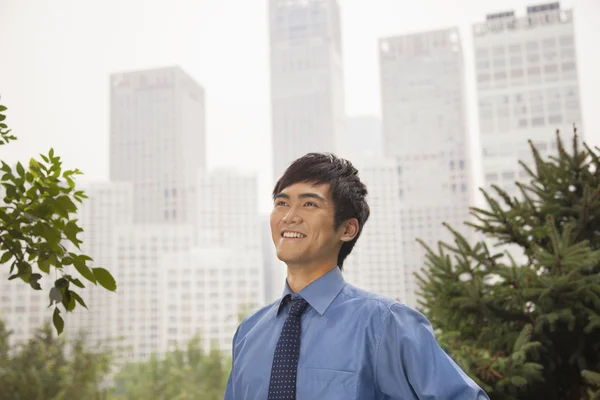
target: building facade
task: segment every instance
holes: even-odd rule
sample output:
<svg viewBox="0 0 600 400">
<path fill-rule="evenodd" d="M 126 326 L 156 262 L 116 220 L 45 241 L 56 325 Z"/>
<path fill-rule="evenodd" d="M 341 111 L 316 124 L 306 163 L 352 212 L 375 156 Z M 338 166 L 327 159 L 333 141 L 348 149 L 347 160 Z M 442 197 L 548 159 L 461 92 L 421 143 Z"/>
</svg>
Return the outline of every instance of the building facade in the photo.
<svg viewBox="0 0 600 400">
<path fill-rule="evenodd" d="M 529 7 L 525 16 L 517 17 L 513 11 L 488 15 L 485 22 L 473 25 L 481 150 L 486 190 L 495 184 L 512 195 L 519 195 L 514 182 L 527 179 L 528 175 L 518 162 L 523 161 L 531 167 L 533 159 L 528 140 L 532 142 L 544 157 L 556 150 L 555 133 L 557 129 L 561 131 L 563 139 L 571 138 L 574 124 L 579 127 L 578 133 L 582 135 L 579 85 L 572 10 L 561 10 L 558 2 Z"/>
<path fill-rule="evenodd" d="M 344 122 L 344 100 L 340 12 L 337 0 L 269 0 L 271 99 L 273 164 L 273 181 L 277 180 L 291 162 L 309 152 L 335 151 L 336 142 L 342 134 Z"/>
<path fill-rule="evenodd" d="M 405 303 L 411 306 L 417 306 L 416 281 L 413 274 L 425 266 L 425 250 L 415 239 L 420 238 L 429 245 L 435 246 L 438 241 L 453 240 L 443 221 L 460 230 L 467 218 L 472 197 L 471 167 L 466 116 L 463 54 L 458 29 L 452 28 L 430 32 L 384 38 L 379 42 L 384 155 L 397 160 L 398 195 L 400 199 L 401 213 L 402 249 L 404 257 Z"/>
<path fill-rule="evenodd" d="M 184 205 L 191 203 L 186 199 L 185 188 L 195 184 L 197 170 L 205 167 L 205 108 L 204 89 L 179 67 L 163 68 L 112 74 L 110 78 L 111 87 L 110 124 L 110 180 L 117 182 L 124 181 L 134 183 L 134 221 L 142 223 L 180 223 L 194 219 Z"/>
</svg>

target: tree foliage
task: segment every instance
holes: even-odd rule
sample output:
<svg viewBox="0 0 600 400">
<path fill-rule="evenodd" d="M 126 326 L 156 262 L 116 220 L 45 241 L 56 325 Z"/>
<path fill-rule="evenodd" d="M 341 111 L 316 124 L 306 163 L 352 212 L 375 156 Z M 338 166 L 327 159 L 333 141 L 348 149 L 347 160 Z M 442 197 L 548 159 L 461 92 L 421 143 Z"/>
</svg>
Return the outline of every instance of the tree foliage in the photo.
<svg viewBox="0 0 600 400">
<path fill-rule="evenodd" d="M 102 385 L 103 379 L 109 371 L 110 364 L 113 359 L 112 354 L 109 350 L 103 349 L 91 350 L 86 345 L 85 335 L 80 336 L 70 343 L 63 338 L 57 338 L 51 327 L 47 324 L 38 330 L 35 336 L 26 343 L 10 350 L 8 346 L 10 334 L 5 328 L 4 323 L 0 320 L 0 400 L 52 400 L 85 399 L 94 400 L 104 398 Z"/>
<path fill-rule="evenodd" d="M 162 359 L 154 355 L 148 361 L 128 364 L 124 366 L 115 379 L 115 388 L 111 400 L 140 400 L 144 399 L 161 400 L 219 400 L 223 398 L 226 384 L 229 373 L 229 362 L 220 351 L 213 349 L 208 354 L 202 349 L 199 338 L 195 337 L 188 344 L 185 350 L 178 349 L 170 352 Z"/>
<path fill-rule="evenodd" d="M 521 196 L 513 197 L 494 185 L 495 197 L 483 190 L 487 203 L 487 208 L 470 208 L 476 222 L 466 223 L 486 239 L 472 245 L 459 233 L 448 226 L 454 235 L 454 243 L 439 243 L 436 250 L 427 247 L 427 266 L 419 275 L 423 311 L 439 331 L 439 339 L 448 352 L 489 394 L 492 399 L 542 399 L 547 400 L 600 399 L 600 294 L 600 161 L 598 153 L 585 144 L 581 145 L 576 132 L 572 140 L 572 149 L 567 151 L 557 131 L 557 155 L 544 159 L 530 142 L 535 164 L 533 169 L 521 162 L 530 177 L 529 183 L 517 183 Z M 488 247 L 493 242 L 503 247 L 504 252 Z M 521 252 L 507 251 L 507 247 Z"/>
<path fill-rule="evenodd" d="M 77 203 L 81 203 L 86 196 L 83 191 L 76 189 L 75 176 L 82 173 L 78 170 L 63 170 L 61 161 L 51 148 L 47 155 L 40 154 L 41 160 L 31 159 L 26 169 L 20 162 L 13 168 L 1 160 L 3 200 L 0 204 L 0 264 L 5 265 L 9 268 L 9 280 L 19 279 L 35 290 L 42 290 L 40 282 L 43 273 L 49 275 L 52 269 L 60 275 L 49 290 L 49 307 L 54 306 L 53 323 L 59 334 L 63 331 L 64 323 L 58 304 L 62 304 L 66 311 L 73 311 L 77 304 L 87 308 L 83 298 L 73 289 L 86 287 L 79 278 L 64 272 L 64 267 L 70 265 L 86 280 L 112 291 L 116 291 L 116 282 L 109 272 L 102 268 L 94 268 L 90 266 L 91 258 L 79 251 L 81 242 L 77 236 L 82 230 L 77 221 L 73 216 L 77 211 Z M 0 106 L 0 148 L 5 148 L 15 137 L 5 123 L 5 116 L 6 107 Z"/>
<path fill-rule="evenodd" d="M 10 334 L 0 319 L 0 400 L 197 400 L 214 400 L 223 398 L 231 360 L 218 350 L 204 351 L 197 336 L 189 341 L 186 348 L 172 351 L 161 357 L 155 354 L 147 361 L 133 362 L 121 365 L 118 354 L 111 347 L 109 342 L 102 343 L 91 349 L 85 335 L 78 336 L 70 342 L 64 336 L 56 337 L 49 325 L 43 326 L 29 342 L 9 349 Z"/>
</svg>

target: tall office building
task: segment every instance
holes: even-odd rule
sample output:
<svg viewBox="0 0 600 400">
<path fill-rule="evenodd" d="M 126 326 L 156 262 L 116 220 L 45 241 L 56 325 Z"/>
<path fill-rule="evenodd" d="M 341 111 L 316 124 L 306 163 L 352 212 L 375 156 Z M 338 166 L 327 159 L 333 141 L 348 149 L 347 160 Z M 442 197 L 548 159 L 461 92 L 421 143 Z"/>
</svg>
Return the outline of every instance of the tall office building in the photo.
<svg viewBox="0 0 600 400">
<path fill-rule="evenodd" d="M 118 293 L 127 289 L 122 280 L 122 269 L 129 270 L 128 265 L 129 259 L 125 260 L 117 258 L 117 232 L 133 224 L 133 184 L 126 182 L 97 182 L 86 184 L 83 188 L 88 197 L 79 207 L 77 217 L 83 230 L 78 236 L 82 240 L 81 251 L 94 259 L 89 266 L 105 268 L 110 271 L 118 282 Z M 74 312 L 63 315 L 65 319 L 65 330 L 67 334 L 83 330 L 87 332 L 90 343 L 94 343 L 109 338 L 117 338 L 123 334 L 123 327 L 117 323 L 122 305 L 122 301 L 116 293 L 109 293 L 101 287 L 92 284 L 81 279 L 87 287 L 79 292 L 88 306 L 88 310 L 78 306 Z M 74 276 L 78 275 L 77 271 L 71 267 L 71 272 Z"/>
<path fill-rule="evenodd" d="M 237 174 L 229 171 L 210 173 L 199 171 L 197 185 L 192 187 L 199 219 L 189 224 L 143 224 L 133 222 L 133 184 L 123 182 L 95 184 L 87 189 L 89 198 L 80 209 L 80 219 L 84 230 L 82 250 L 94 258 L 93 266 L 106 268 L 112 273 L 118 284 L 117 293 L 111 293 L 92 285 L 82 293 L 90 310 L 80 309 L 67 316 L 67 332 L 87 331 L 91 343 L 123 336 L 123 340 L 114 342 L 126 360 L 138 360 L 182 346 L 195 335 L 199 334 L 205 349 L 212 345 L 226 352 L 230 351 L 232 337 L 239 322 L 238 316 L 250 312 L 264 303 L 264 283 L 263 260 L 258 224 L 258 212 L 256 202 L 256 177 Z"/>
<path fill-rule="evenodd" d="M 87 233 L 85 250 L 94 258 L 94 266 L 101 266 L 113 272 L 118 285 L 117 294 L 94 288 L 89 292 L 93 300 L 90 311 L 78 310 L 71 318 L 70 332 L 85 329 L 92 339 L 108 339 L 124 336 L 118 344 L 126 360 L 139 360 L 183 345 L 197 333 L 205 346 L 214 345 L 229 352 L 239 315 L 248 312 L 264 302 L 264 280 L 258 218 L 256 177 L 225 171 L 207 172 L 204 167 L 204 113 L 202 89 L 177 68 L 112 75 L 111 182 L 99 185 L 91 191 L 90 198 L 81 209 L 83 225 Z"/>
<path fill-rule="evenodd" d="M 230 247 L 245 248 L 254 250 L 260 248 L 260 224 L 258 210 L 258 182 L 256 174 L 243 173 L 232 170 L 220 169 L 208 172 L 200 170 L 197 186 L 194 190 L 196 202 L 194 206 L 198 234 L 197 245 L 203 247 Z"/>
<path fill-rule="evenodd" d="M 475 24 L 473 28 L 479 110 L 479 119 L 485 186 L 498 185 L 512 195 L 518 195 L 515 181 L 529 177 L 519 164 L 519 159 L 532 166 L 532 158 L 528 140 L 532 141 L 544 157 L 556 149 L 555 130 L 560 129 L 565 139 L 571 137 L 573 124 L 577 125 L 581 136 L 581 113 L 572 10 L 560 10 L 559 2 L 527 7 L 527 15 L 518 18 L 512 11 L 488 15 L 484 23 Z"/>
<path fill-rule="evenodd" d="M 290 163 L 297 158 L 311 151 L 324 151 L 333 152 L 343 129 L 344 119 L 344 101 L 340 15 L 339 7 L 336 0 L 269 0 L 270 22 L 270 50 L 273 164 L 274 180 L 278 179 Z"/>
<path fill-rule="evenodd" d="M 165 272 L 165 280 L 162 315 L 163 319 L 160 351 L 172 350 L 183 345 L 195 335 L 199 335 L 206 350 L 211 345 L 230 355 L 233 336 L 242 318 L 264 305 L 264 281 L 262 261 L 262 255 L 259 249 L 251 251 L 244 251 L 231 247 L 222 247 L 200 248 L 195 247 L 190 250 L 179 253 L 164 261 L 161 269 Z"/>
<path fill-rule="evenodd" d="M 403 261 L 400 199 L 398 195 L 397 163 L 395 159 L 385 158 L 362 157 L 352 161 L 354 166 L 358 169 L 361 180 L 368 188 L 367 200 L 371 211 L 370 216 L 352 252 L 344 263 L 344 274 L 348 282 L 370 291 L 405 302 L 406 297 L 405 272 Z"/>
<path fill-rule="evenodd" d="M 111 75 L 110 181 L 131 181 L 134 186 L 134 221 L 145 223 L 178 223 L 194 219 L 185 205 L 190 203 L 186 198 L 185 188 L 195 183 L 197 169 L 205 167 L 205 105 L 203 88 L 177 66 L 115 74 Z"/>
<path fill-rule="evenodd" d="M 428 32 L 380 39 L 381 98 L 382 102 L 384 155 L 397 159 L 398 191 L 401 207 L 402 246 L 404 255 L 405 303 L 414 307 L 417 303 L 415 292 L 418 288 L 413 273 L 425 266 L 425 251 L 415 239 L 420 238 L 432 246 L 440 240 L 448 241 L 453 238 L 442 225 L 443 220 L 459 230 L 468 218 L 468 208 L 471 202 L 472 190 L 466 117 L 463 57 L 458 29 L 454 28 Z"/>
<path fill-rule="evenodd" d="M 85 330 L 91 343 L 123 338 L 112 343 L 124 357 L 123 361 L 146 358 L 160 349 L 165 336 L 163 332 L 167 317 L 163 309 L 168 292 L 167 279 L 167 268 L 178 253 L 191 248 L 193 239 L 192 225 L 172 224 L 137 224 L 133 222 L 134 196 L 132 183 L 124 182 L 95 183 L 87 188 L 88 198 L 80 208 L 78 216 L 84 229 L 82 251 L 93 258 L 91 267 L 101 267 L 109 270 L 117 282 L 117 291 L 113 293 L 90 284 L 82 293 L 88 306 L 88 310 L 79 307 L 66 317 L 66 331 L 68 335 Z"/>
<path fill-rule="evenodd" d="M 260 228 L 261 234 L 261 242 L 264 266 L 265 284 L 264 282 L 265 300 L 268 303 L 274 301 L 281 296 L 285 285 L 287 273 L 287 267 L 277 256 L 275 247 L 272 238 L 272 234 L 270 226 L 270 214 L 261 215 L 261 224 Z"/>
</svg>

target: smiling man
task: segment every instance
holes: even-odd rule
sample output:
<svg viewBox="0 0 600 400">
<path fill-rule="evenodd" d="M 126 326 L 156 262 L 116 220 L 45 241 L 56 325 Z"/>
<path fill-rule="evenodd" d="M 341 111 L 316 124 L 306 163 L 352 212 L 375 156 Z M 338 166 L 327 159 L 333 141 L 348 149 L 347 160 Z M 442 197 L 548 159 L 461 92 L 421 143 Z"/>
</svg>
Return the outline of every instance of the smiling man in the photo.
<svg viewBox="0 0 600 400">
<path fill-rule="evenodd" d="M 287 265 L 287 277 L 282 297 L 246 318 L 240 325 L 234 337 L 232 367 L 224 400 L 276 400 L 280 399 L 317 400 L 403 400 L 424 399 L 481 400 L 489 398 L 444 352 L 437 343 L 429 323 L 423 315 L 393 300 L 365 291 L 345 282 L 342 273 L 344 260 L 351 252 L 371 212 L 366 201 L 367 190 L 351 163 L 330 154 L 310 153 L 292 163 L 277 183 L 273 192 L 274 203 L 270 221 L 273 241 L 279 258 Z"/>
</svg>

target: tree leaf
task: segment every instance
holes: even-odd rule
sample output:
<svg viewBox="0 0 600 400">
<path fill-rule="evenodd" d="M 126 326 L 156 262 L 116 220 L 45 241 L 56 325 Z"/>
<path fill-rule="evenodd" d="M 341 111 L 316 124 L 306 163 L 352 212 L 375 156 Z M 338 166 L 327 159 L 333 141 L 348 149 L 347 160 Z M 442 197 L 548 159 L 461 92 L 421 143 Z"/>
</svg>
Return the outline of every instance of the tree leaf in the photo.
<svg viewBox="0 0 600 400">
<path fill-rule="evenodd" d="M 110 273 L 106 269 L 102 268 L 93 268 L 94 274 L 101 286 L 102 286 L 108 290 L 112 291 L 116 291 L 117 286 L 116 282 Z"/>
<path fill-rule="evenodd" d="M 72 257 L 66 256 L 67 257 L 63 257 L 61 261 L 62 265 L 66 266 L 71 265 L 75 262 L 74 261 Z"/>
<path fill-rule="evenodd" d="M 76 278 L 69 277 L 70 282 L 71 282 L 75 285 L 80 288 L 85 288 L 85 287 L 81 282 L 81 281 Z"/>
<path fill-rule="evenodd" d="M 79 303 L 82 306 L 87 309 L 87 307 L 84 301 L 83 300 L 76 292 L 70 291 L 70 293 L 73 299 Z"/>
<path fill-rule="evenodd" d="M 69 290 L 65 290 L 62 303 L 68 313 L 74 310 L 76 306 L 75 300 L 72 296 L 70 291 Z"/>
<path fill-rule="evenodd" d="M 3 253 L 1 258 L 0 259 L 0 264 L 3 264 L 10 260 L 13 256 L 11 252 L 9 251 L 5 251 L 7 252 Z"/>
<path fill-rule="evenodd" d="M 66 218 L 68 217 L 68 213 L 76 212 L 77 208 L 76 206 L 68 196 L 61 196 L 55 199 L 55 207 L 58 214 Z"/>
<path fill-rule="evenodd" d="M 51 263 L 49 259 L 41 259 L 43 260 L 38 259 L 38 268 L 43 272 L 47 274 L 49 274 L 50 270 L 50 267 Z"/>
<path fill-rule="evenodd" d="M 60 290 L 62 291 L 64 289 L 68 289 L 69 285 L 69 281 L 65 278 L 63 277 L 56 280 L 54 286 Z"/>
<path fill-rule="evenodd" d="M 97 282 L 97 279 L 94 273 L 86 264 L 85 266 L 85 262 L 80 260 L 81 259 L 75 259 L 73 263 L 73 264 L 76 269 L 83 277 L 92 282 L 95 283 Z"/>
<path fill-rule="evenodd" d="M 57 306 L 53 314 L 53 323 L 57 331 L 58 335 L 59 335 L 63 332 L 64 326 L 64 322 L 61 316 L 60 315 L 60 311 Z"/>
<path fill-rule="evenodd" d="M 50 306 L 54 304 L 55 303 L 59 304 L 58 303 L 62 302 L 62 298 L 63 298 L 61 291 L 56 287 L 52 287 L 50 290 L 49 294 L 50 302 Z"/>
<path fill-rule="evenodd" d="M 75 220 L 71 221 L 69 221 L 66 225 L 64 231 L 65 235 L 71 242 L 77 246 L 80 241 L 81 240 L 77 239 L 77 234 L 83 231 L 77 224 Z"/>
<path fill-rule="evenodd" d="M 29 278 L 29 283 L 31 287 L 35 290 L 40 290 L 42 289 L 39 283 L 39 281 L 42 277 L 42 275 L 41 274 L 33 273 L 35 274 L 31 274 Z"/>
<path fill-rule="evenodd" d="M 25 171 L 23 165 L 19 162 L 18 161 L 16 169 L 19 175 L 19 176 L 23 177 L 25 175 Z"/>
</svg>

